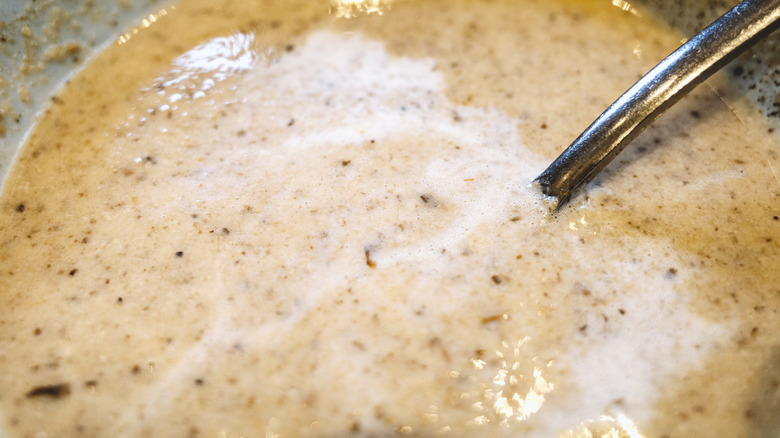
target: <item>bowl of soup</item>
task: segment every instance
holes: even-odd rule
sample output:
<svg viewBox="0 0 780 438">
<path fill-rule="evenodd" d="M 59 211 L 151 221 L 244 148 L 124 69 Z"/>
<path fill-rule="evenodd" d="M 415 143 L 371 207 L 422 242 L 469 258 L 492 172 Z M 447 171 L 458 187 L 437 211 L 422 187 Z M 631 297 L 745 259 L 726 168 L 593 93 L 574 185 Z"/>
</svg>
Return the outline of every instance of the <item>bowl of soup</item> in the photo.
<svg viewBox="0 0 780 438">
<path fill-rule="evenodd" d="M 389 436 L 588 437 L 775 436 L 780 430 L 780 318 L 780 142 L 775 132 L 774 39 L 729 65 L 653 124 L 566 208 L 551 214 L 531 180 L 619 95 L 689 35 L 725 10 L 711 5 L 609 1 L 232 1 L 181 0 L 155 4 L 9 4 L 0 11 L 9 18 L 0 29 L 10 67 L 3 72 L 3 187 L 0 208 L 0 436 L 381 437 Z"/>
</svg>

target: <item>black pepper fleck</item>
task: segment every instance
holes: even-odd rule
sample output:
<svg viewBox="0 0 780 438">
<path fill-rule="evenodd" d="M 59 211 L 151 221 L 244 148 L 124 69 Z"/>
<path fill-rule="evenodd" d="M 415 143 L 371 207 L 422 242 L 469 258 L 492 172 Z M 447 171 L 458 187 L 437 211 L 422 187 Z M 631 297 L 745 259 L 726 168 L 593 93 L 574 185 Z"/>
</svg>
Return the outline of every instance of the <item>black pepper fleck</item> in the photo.
<svg viewBox="0 0 780 438">
<path fill-rule="evenodd" d="M 56 384 L 36 387 L 29 391 L 26 395 L 28 398 L 43 397 L 50 397 L 55 399 L 63 397 L 70 395 L 70 384 L 66 383 L 62 383 L 60 384 Z"/>
<path fill-rule="evenodd" d="M 180 257 L 179 258 L 183 257 L 184 254 L 183 251 L 178 251 L 175 253 L 176 257 Z"/>
<path fill-rule="evenodd" d="M 429 194 L 422 194 L 421 196 L 420 194 L 420 199 L 427 205 L 431 207 L 439 207 L 440 204 L 436 198 Z"/>
<path fill-rule="evenodd" d="M 25 206 L 22 202 L 22 204 L 20 204 L 16 207 L 16 211 L 19 212 L 24 212 L 25 210 Z"/>
<path fill-rule="evenodd" d="M 78 271 L 78 269 L 72 269 L 69 273 L 70 276 L 74 276 Z"/>
</svg>

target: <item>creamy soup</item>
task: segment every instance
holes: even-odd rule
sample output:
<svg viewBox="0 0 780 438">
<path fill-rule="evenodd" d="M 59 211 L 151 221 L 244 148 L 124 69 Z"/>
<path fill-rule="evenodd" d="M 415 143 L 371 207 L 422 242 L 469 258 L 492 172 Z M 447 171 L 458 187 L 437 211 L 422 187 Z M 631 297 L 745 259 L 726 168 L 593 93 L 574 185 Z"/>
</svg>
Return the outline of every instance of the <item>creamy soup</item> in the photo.
<svg viewBox="0 0 780 438">
<path fill-rule="evenodd" d="M 530 182 L 601 110 L 680 42 L 673 33 L 624 2 L 509 1 L 305 2 L 184 0 L 148 18 L 154 24 L 122 36 L 54 98 L 19 157 L 0 201 L 0 428 L 4 437 L 128 436 L 223 437 L 451 436 L 456 437 L 776 436 L 780 431 L 780 193 L 778 139 L 722 77 L 699 88 L 641 135 L 583 194 L 553 216 Z"/>
</svg>

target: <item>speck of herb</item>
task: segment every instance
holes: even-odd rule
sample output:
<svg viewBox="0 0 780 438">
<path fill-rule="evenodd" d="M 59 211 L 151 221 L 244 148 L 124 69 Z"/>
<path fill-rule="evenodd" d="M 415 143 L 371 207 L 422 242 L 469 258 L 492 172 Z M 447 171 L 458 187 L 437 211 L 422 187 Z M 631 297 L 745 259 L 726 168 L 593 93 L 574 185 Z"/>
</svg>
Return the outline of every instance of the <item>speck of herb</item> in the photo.
<svg viewBox="0 0 780 438">
<path fill-rule="evenodd" d="M 369 268 L 375 268 L 376 266 L 375 262 L 371 259 L 371 248 L 369 247 L 365 247 L 364 250 L 366 263 Z"/>
<path fill-rule="evenodd" d="M 485 317 L 481 318 L 481 322 L 482 324 L 486 324 L 492 322 L 498 321 L 504 318 L 504 314 L 494 314 L 496 315 L 492 315 Z"/>
</svg>

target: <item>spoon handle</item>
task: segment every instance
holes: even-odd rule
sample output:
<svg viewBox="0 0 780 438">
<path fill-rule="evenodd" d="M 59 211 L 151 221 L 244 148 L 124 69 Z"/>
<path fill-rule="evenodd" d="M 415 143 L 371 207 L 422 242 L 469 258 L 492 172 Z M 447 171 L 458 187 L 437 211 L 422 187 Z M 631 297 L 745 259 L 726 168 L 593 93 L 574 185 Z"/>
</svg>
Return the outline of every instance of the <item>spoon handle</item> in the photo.
<svg viewBox="0 0 780 438">
<path fill-rule="evenodd" d="M 556 198 L 559 206 L 566 202 L 573 191 L 589 182 L 647 126 L 697 85 L 709 77 L 750 46 L 776 29 L 780 24 L 780 0 L 744 0 L 684 44 L 651 70 L 619 98 L 603 113 L 544 171 L 535 180 L 544 194 Z"/>
</svg>

